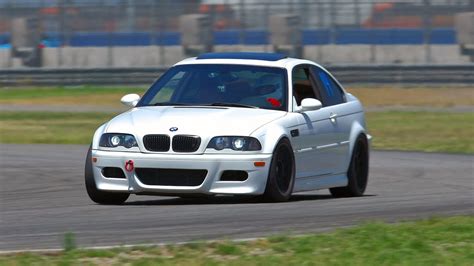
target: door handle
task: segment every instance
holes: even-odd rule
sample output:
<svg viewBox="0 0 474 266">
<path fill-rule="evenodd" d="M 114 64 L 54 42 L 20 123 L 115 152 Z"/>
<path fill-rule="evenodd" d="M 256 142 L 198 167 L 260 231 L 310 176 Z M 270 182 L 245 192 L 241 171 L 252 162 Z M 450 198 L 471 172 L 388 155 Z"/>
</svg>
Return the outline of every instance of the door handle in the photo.
<svg viewBox="0 0 474 266">
<path fill-rule="evenodd" d="M 338 115 L 335 113 L 331 113 L 329 117 L 330 121 L 333 123 L 337 122 L 336 121 L 336 119 Z"/>
</svg>

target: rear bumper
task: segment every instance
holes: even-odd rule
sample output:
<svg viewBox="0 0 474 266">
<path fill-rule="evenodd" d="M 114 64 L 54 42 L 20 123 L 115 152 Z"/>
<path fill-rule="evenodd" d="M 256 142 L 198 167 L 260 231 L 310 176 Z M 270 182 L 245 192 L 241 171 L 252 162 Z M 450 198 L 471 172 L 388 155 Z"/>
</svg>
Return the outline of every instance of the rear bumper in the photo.
<svg viewBox="0 0 474 266">
<path fill-rule="evenodd" d="M 99 190 L 123 192 L 138 194 L 174 195 L 187 194 L 236 194 L 259 195 L 264 193 L 270 165 L 272 154 L 250 154 L 240 155 L 204 154 L 196 155 L 174 154 L 153 154 L 126 152 L 114 152 L 108 151 L 92 150 L 92 157 L 98 160 L 93 163 L 93 171 L 96 185 Z M 125 165 L 128 160 L 133 160 L 135 168 L 155 168 L 178 169 L 203 169 L 207 170 L 207 174 L 203 182 L 198 186 L 172 186 L 150 185 L 141 183 L 134 170 L 130 171 L 125 171 Z M 225 170 L 239 170 L 248 172 L 248 178 L 244 181 L 220 181 L 219 179 Z M 102 171 L 103 167 L 117 167 L 123 169 L 126 179 L 114 178 L 107 178 L 103 176 Z M 266 163 L 264 167 L 256 167 L 253 163 L 257 161 Z"/>
</svg>

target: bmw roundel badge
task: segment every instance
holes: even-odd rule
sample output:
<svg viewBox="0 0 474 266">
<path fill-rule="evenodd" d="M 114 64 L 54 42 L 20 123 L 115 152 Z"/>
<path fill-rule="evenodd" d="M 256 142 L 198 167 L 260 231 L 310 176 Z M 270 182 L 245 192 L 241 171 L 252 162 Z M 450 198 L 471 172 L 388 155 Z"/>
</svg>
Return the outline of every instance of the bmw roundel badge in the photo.
<svg viewBox="0 0 474 266">
<path fill-rule="evenodd" d="M 178 130 L 178 128 L 176 127 L 171 127 L 169 130 L 169 131 L 174 132 Z"/>
</svg>

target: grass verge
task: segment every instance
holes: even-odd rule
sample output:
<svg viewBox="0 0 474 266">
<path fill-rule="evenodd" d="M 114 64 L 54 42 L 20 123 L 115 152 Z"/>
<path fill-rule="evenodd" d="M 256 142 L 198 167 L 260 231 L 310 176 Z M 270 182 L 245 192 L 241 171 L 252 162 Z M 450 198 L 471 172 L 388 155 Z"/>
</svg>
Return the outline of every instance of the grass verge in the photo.
<svg viewBox="0 0 474 266">
<path fill-rule="evenodd" d="M 145 92 L 145 87 L 116 87 L 94 86 L 77 86 L 73 87 L 49 87 L 17 88 L 0 88 L 0 104 L 42 105 L 73 105 L 114 106 L 120 106 L 120 100 L 123 95 L 130 93 L 137 93 L 141 95 Z"/>
<path fill-rule="evenodd" d="M 457 106 L 474 106 L 474 87 L 402 87 L 390 86 L 364 87 L 361 86 L 357 87 L 349 87 L 347 90 L 358 98 L 362 102 L 365 107 L 376 107 L 399 106 L 426 107 L 447 108 Z"/>
<path fill-rule="evenodd" d="M 451 113 L 429 112 L 376 112 L 367 114 L 366 118 L 370 134 L 374 136 L 373 147 L 377 149 L 394 150 L 406 150 L 430 152 L 469 153 L 474 153 L 474 113 Z"/>
<path fill-rule="evenodd" d="M 469 153 L 474 153 L 474 113 L 411 112 L 397 112 L 376 112 L 367 114 L 367 120 L 369 131 L 374 137 L 373 148 L 380 149 L 408 150 L 434 152 Z M 93 133 L 98 126 L 111 118 L 114 114 L 102 113 L 68 113 L 46 112 L 0 112 L 0 143 L 46 143 L 69 144 L 86 144 L 90 143 Z"/>
<path fill-rule="evenodd" d="M 0 265 L 189 265 L 376 265 L 474 265 L 474 216 L 458 216 L 446 218 L 434 218 L 420 221 L 389 224 L 378 222 L 368 223 L 351 228 L 341 229 L 328 233 L 306 235 L 298 237 L 278 236 L 247 242 L 235 242 L 225 241 L 149 247 L 118 248 L 102 250 L 85 250 L 77 249 L 64 252 L 46 254 L 24 253 L 0 256 Z"/>
<path fill-rule="evenodd" d="M 18 143 L 23 144 L 36 143 L 59 144 L 89 144 L 92 140 L 93 133 L 100 125 L 113 117 L 113 114 L 103 113 L 70 113 L 48 112 L 0 112 L 0 143 Z"/>
<path fill-rule="evenodd" d="M 403 87 L 397 86 L 367 86 L 359 85 L 346 88 L 351 93 L 358 97 L 366 107 L 403 106 L 426 107 L 439 107 L 443 108 L 457 106 L 474 106 L 474 87 L 430 87 L 408 86 Z M 102 105 L 119 107 L 121 97 L 126 94 L 131 93 L 136 93 L 143 95 L 146 87 L 116 87 L 94 86 L 75 86 L 71 87 L 43 87 L 21 88 L 0 88 L 0 104 L 41 105 Z"/>
</svg>

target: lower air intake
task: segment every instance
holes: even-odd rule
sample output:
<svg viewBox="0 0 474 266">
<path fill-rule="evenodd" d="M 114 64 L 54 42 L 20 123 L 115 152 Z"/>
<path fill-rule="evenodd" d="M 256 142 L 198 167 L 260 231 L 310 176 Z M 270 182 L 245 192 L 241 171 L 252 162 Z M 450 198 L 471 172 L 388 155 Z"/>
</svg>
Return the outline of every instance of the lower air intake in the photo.
<svg viewBox="0 0 474 266">
<path fill-rule="evenodd" d="M 136 168 L 135 172 L 139 180 L 144 184 L 149 185 L 172 186 L 198 186 L 202 184 L 207 174 L 207 170 L 185 169 L 176 169 L 154 168 Z"/>
</svg>

